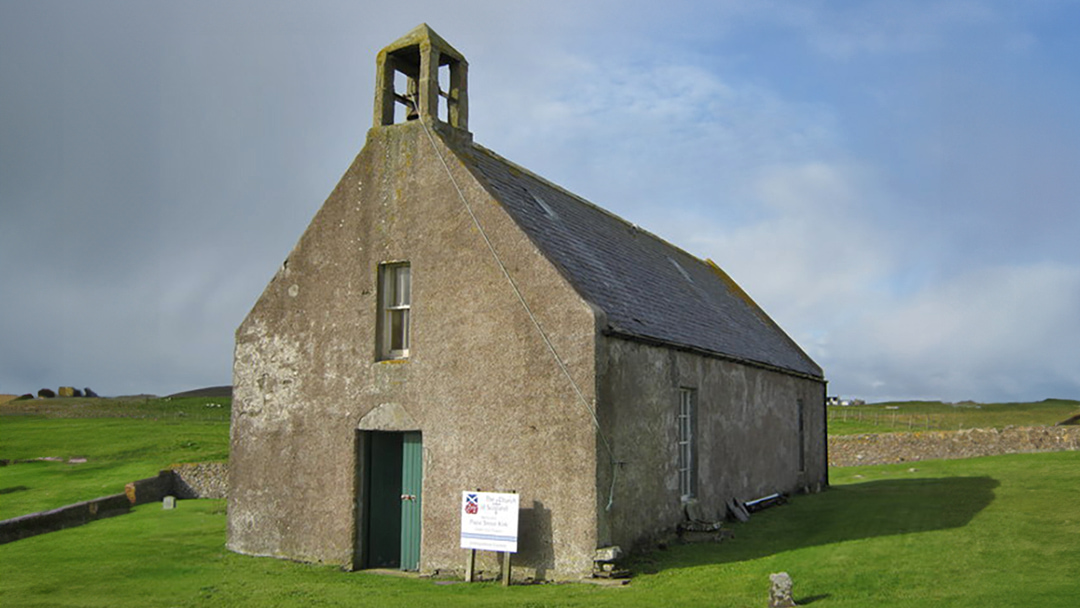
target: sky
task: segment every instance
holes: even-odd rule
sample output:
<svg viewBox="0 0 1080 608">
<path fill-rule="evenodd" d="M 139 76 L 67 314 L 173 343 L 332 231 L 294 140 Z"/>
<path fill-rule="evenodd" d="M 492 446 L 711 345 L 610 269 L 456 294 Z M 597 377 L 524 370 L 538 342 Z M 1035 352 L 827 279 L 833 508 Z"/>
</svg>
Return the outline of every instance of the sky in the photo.
<svg viewBox="0 0 1080 608">
<path fill-rule="evenodd" d="M 0 0 L 0 394 L 71 385 L 108 395 L 159 394 L 230 383 L 234 332 L 360 148 L 372 123 L 375 54 L 424 21 L 469 60 L 470 128 L 477 142 L 726 270 L 825 370 L 831 394 L 877 401 L 893 399 L 1009 401 L 1080 397 L 1080 35 L 1080 1 L 664 1 L 440 2 Z"/>
</svg>

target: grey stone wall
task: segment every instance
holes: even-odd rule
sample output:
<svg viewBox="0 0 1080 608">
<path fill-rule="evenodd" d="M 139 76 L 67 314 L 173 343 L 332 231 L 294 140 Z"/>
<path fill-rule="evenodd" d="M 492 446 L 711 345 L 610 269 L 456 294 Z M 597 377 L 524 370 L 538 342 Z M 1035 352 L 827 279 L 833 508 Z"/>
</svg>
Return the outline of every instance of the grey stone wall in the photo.
<svg viewBox="0 0 1080 608">
<path fill-rule="evenodd" d="M 130 511 L 131 503 L 125 494 L 116 494 L 73 504 L 47 511 L 29 514 L 0 521 L 0 544 L 6 543 L 40 534 L 82 525 L 103 518 L 124 514 Z"/>
<path fill-rule="evenodd" d="M 898 463 L 934 459 L 958 459 L 1003 454 L 1073 450 L 1080 450 L 1080 427 L 1008 427 L 1004 429 L 971 429 L 956 431 L 933 431 L 909 433 L 893 433 L 833 436 L 829 437 L 829 466 L 848 466 Z"/>
<path fill-rule="evenodd" d="M 776 492 L 790 492 L 826 484 L 824 384 L 820 382 L 710 357 L 612 337 L 604 339 L 605 360 L 600 370 L 601 420 L 610 437 L 616 460 L 622 462 L 613 473 L 607 454 L 598 450 L 597 471 L 599 488 L 615 487 L 610 510 L 604 493 L 600 507 L 602 542 L 628 547 L 643 546 L 669 534 L 688 516 L 713 521 L 725 518 L 727 502 L 732 498 L 746 501 Z M 697 390 L 698 496 L 692 503 L 684 506 L 679 495 L 676 452 L 678 396 L 680 386 Z M 797 408 L 799 398 L 805 403 L 804 470 L 799 470 Z"/>
<path fill-rule="evenodd" d="M 517 490 L 530 516 L 523 515 L 521 537 L 533 539 L 514 563 L 548 578 L 591 571 L 596 539 L 595 435 L 591 419 L 561 373 L 470 218 L 420 122 L 371 129 L 366 144 L 236 334 L 230 461 L 229 548 L 243 553 L 356 566 L 361 497 L 357 433 L 361 419 L 378 408 L 408 414 L 388 417 L 413 420 L 413 428 L 384 430 L 421 431 L 424 453 L 421 571 L 460 569 L 464 562 L 458 536 L 460 493 L 466 489 Z M 435 138 L 479 221 L 590 403 L 594 398 L 595 314 L 447 148 L 437 134 Z M 411 346 L 408 360 L 375 361 L 376 277 L 379 263 L 408 260 L 412 272 Z"/>
<path fill-rule="evenodd" d="M 188 499 L 195 498 L 224 499 L 228 497 L 228 463 L 208 462 L 206 463 L 197 463 L 177 464 L 172 466 L 173 480 L 173 493 L 177 498 Z"/>
<path fill-rule="evenodd" d="M 126 484 L 124 494 L 132 505 L 139 505 L 162 500 L 165 496 L 173 493 L 175 476 L 171 470 L 161 470 L 157 476 L 139 480 Z"/>
<path fill-rule="evenodd" d="M 161 501 L 165 496 L 172 495 L 181 498 L 226 498 L 228 465 L 224 463 L 192 463 L 172 465 L 171 469 L 162 470 L 157 476 L 127 483 L 123 494 L 117 494 L 0 521 L 0 544 L 66 528 L 78 526 L 103 518 L 127 513 L 132 506 Z"/>
</svg>

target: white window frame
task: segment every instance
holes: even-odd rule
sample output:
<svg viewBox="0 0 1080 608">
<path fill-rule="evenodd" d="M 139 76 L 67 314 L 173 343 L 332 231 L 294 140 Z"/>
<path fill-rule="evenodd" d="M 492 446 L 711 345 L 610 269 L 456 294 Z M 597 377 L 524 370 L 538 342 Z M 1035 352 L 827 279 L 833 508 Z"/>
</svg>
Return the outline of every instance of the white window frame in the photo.
<svg viewBox="0 0 1080 608">
<path fill-rule="evenodd" d="M 381 263 L 378 270 L 378 325 L 377 329 L 378 355 L 379 360 L 408 359 L 411 336 L 411 265 L 407 262 Z"/>
<path fill-rule="evenodd" d="M 797 405 L 797 431 L 798 435 L 797 439 L 798 451 L 798 471 L 801 473 L 806 471 L 806 420 L 805 403 L 802 398 L 798 398 L 796 403 Z"/>
<path fill-rule="evenodd" d="M 696 499 L 698 482 L 697 477 L 697 442 L 696 438 L 697 416 L 697 407 L 696 390 L 692 388 L 678 388 L 678 408 L 676 417 L 677 435 L 676 447 L 677 451 L 677 471 L 680 498 L 684 503 Z"/>
</svg>

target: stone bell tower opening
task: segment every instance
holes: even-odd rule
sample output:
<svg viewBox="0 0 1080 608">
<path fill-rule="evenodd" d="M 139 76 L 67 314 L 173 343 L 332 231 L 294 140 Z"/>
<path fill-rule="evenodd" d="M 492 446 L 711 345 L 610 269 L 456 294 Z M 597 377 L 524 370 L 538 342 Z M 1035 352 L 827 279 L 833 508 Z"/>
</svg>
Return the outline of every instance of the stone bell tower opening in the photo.
<svg viewBox="0 0 1080 608">
<path fill-rule="evenodd" d="M 464 131 L 468 131 L 467 60 L 426 24 L 422 24 L 381 51 L 377 58 L 374 126 L 386 126 L 420 118 L 426 121 L 438 121 Z"/>
</svg>

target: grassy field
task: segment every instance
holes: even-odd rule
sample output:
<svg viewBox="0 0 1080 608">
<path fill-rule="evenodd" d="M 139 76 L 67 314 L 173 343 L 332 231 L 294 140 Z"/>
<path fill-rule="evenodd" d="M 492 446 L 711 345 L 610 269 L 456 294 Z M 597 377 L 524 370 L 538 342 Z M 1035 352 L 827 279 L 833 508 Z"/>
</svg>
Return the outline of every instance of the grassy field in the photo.
<svg viewBox="0 0 1080 608">
<path fill-rule="evenodd" d="M 902 402 L 889 402 L 845 407 L 835 406 L 827 408 L 829 435 L 920 431 L 925 430 L 956 430 L 974 428 L 1002 428 L 1008 426 L 1050 426 L 1076 415 L 1080 414 L 1080 401 L 1059 399 L 1048 399 L 1039 402 L 1019 403 L 992 403 L 984 404 L 968 402 L 954 404 L 926 401 Z"/>
<path fill-rule="evenodd" d="M 754 515 L 749 523 L 732 525 L 736 538 L 717 544 L 683 545 L 635 558 L 629 565 L 637 574 L 628 588 L 599 588 L 584 584 L 515 586 L 506 590 L 495 584 L 466 584 L 341 571 L 332 567 L 234 555 L 224 549 L 225 521 L 223 501 L 182 501 L 174 512 L 146 504 L 130 514 L 1 546 L 0 604 L 7 606 L 441 606 L 513 606 L 537 608 L 551 606 L 685 606 L 756 607 L 765 605 L 769 572 L 788 571 L 794 579 L 796 600 L 817 607 L 1075 607 L 1080 582 L 1080 452 L 1002 456 L 958 461 L 929 461 L 911 465 L 833 469 L 834 487 L 823 494 L 797 497 L 789 504 Z"/>
<path fill-rule="evenodd" d="M 10 401 L 0 404 L 0 424 L 5 419 L 26 416 L 67 419 L 78 418 L 125 418 L 161 420 L 165 419 L 202 420 L 229 423 L 231 397 L 120 397 L 116 398 L 63 398 Z"/>
<path fill-rule="evenodd" d="M 225 550 L 225 501 L 182 501 L 174 511 L 146 504 L 125 515 L 0 546 L 0 606 L 467 606 L 765 606 L 769 572 L 788 571 L 794 578 L 797 601 L 814 606 L 1074 607 L 1080 582 L 1080 452 L 1063 452 L 830 470 L 834 487 L 822 494 L 796 497 L 790 504 L 756 514 L 748 524 L 732 524 L 735 538 L 719 544 L 684 545 L 633 557 L 627 565 L 637 574 L 629 587 L 603 588 L 582 584 L 503 587 L 339 571 L 334 567 L 235 555 Z M 60 400 L 0 404 L 0 458 L 20 461 L 54 455 L 65 462 L 34 461 L 0 468 L 0 519 L 121 491 L 125 482 L 152 475 L 170 463 L 227 459 L 229 400 L 199 397 L 178 399 Z M 904 424 L 883 421 L 890 416 L 955 417 L 940 424 L 972 426 L 1021 426 L 1057 422 L 1080 411 L 1080 402 L 1051 400 L 1037 403 L 954 406 L 937 403 L 876 404 L 854 408 L 830 408 L 833 417 L 842 409 L 850 419 L 830 421 L 831 431 L 843 433 L 907 430 Z M 70 458 L 87 458 L 86 464 L 68 463 Z"/>
<path fill-rule="evenodd" d="M 48 401 L 12 402 L 0 405 L 0 458 L 12 461 L 26 461 L 0 468 L 0 520 L 123 491 L 125 483 L 152 476 L 172 463 L 224 460 L 228 459 L 229 398 L 185 398 L 168 400 L 57 399 Z M 56 458 L 61 461 L 44 461 L 37 458 Z"/>
</svg>

